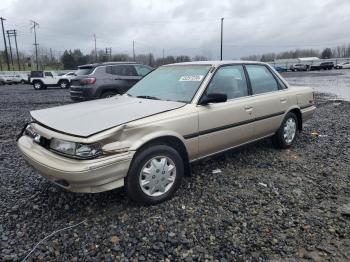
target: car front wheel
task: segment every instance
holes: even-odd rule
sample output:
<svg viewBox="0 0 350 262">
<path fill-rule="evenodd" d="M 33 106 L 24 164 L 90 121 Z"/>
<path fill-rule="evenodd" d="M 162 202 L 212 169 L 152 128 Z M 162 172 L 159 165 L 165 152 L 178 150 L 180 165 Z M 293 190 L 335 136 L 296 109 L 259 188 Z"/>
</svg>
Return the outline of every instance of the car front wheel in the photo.
<svg viewBox="0 0 350 262">
<path fill-rule="evenodd" d="M 129 170 L 126 180 L 126 188 L 130 198 L 139 203 L 148 205 L 160 203 L 172 197 L 181 184 L 184 174 L 184 164 L 182 159 L 178 152 L 172 147 L 165 145 L 154 145 L 143 150 L 136 155 Z"/>
<path fill-rule="evenodd" d="M 289 112 L 284 119 L 281 126 L 275 134 L 272 139 L 274 144 L 277 148 L 280 148 L 285 149 L 290 147 L 295 140 L 297 134 L 298 126 L 298 121 L 297 117 L 294 113 L 290 112 Z"/>
</svg>

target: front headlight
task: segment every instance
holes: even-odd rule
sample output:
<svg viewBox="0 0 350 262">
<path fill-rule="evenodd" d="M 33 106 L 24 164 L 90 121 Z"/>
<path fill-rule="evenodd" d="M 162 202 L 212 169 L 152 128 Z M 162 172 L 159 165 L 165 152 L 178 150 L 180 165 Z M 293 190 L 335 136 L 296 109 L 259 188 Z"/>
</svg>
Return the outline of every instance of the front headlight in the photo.
<svg viewBox="0 0 350 262">
<path fill-rule="evenodd" d="M 77 158 L 88 159 L 94 158 L 101 155 L 102 153 L 101 147 L 98 143 L 92 144 L 84 144 L 72 142 L 54 138 L 54 139 L 51 140 L 50 145 L 50 149 L 51 149 L 58 152 L 59 153 Z"/>
</svg>

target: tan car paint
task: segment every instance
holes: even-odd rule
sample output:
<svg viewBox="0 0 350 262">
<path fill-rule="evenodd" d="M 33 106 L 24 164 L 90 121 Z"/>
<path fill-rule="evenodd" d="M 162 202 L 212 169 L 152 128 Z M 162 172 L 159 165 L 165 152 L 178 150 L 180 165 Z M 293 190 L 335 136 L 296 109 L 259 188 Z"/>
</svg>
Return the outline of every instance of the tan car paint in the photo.
<svg viewBox="0 0 350 262">
<path fill-rule="evenodd" d="M 114 127 L 86 138 L 72 136 L 53 131 L 37 124 L 33 125 L 34 129 L 41 135 L 47 138 L 57 138 L 75 142 L 86 143 L 100 142 L 106 155 L 92 160 L 73 160 L 58 155 L 28 141 L 28 138 L 23 137 L 18 141 L 18 145 L 28 161 L 49 179 L 53 181 L 57 179 L 65 179 L 74 185 L 67 190 L 79 192 L 98 192 L 118 187 L 123 185 L 123 179 L 126 175 L 133 155 L 141 147 L 148 142 L 161 137 L 175 137 L 185 145 L 189 160 L 193 161 L 261 138 L 273 135 L 279 127 L 286 113 L 293 109 L 301 110 L 305 120 L 311 117 L 315 109 L 311 104 L 313 100 L 312 89 L 305 87 L 291 88 L 282 77 L 282 80 L 288 88 L 284 90 L 234 99 L 221 103 L 205 105 L 198 105 L 198 102 L 217 67 L 225 62 L 214 62 L 212 68 L 200 86 L 192 102 L 179 108 L 147 117 Z M 70 180 L 69 172 L 76 176 L 75 168 L 87 170 L 90 180 L 78 178 Z M 109 157 L 107 173 L 99 163 Z M 233 127 L 214 132 L 206 133 L 209 129 L 213 131 L 217 128 L 233 125 Z M 97 167 L 105 175 L 102 179 L 95 171 Z M 124 162 L 123 168 L 117 168 L 118 162 Z M 115 175 L 111 174 L 111 167 L 116 169 Z M 119 158 L 116 164 L 113 157 Z M 226 62 L 227 63 L 243 63 L 239 62 Z M 273 117 L 263 118 L 269 115 Z M 239 126 L 234 126 L 237 122 Z M 244 124 L 247 121 L 251 123 Z"/>
</svg>

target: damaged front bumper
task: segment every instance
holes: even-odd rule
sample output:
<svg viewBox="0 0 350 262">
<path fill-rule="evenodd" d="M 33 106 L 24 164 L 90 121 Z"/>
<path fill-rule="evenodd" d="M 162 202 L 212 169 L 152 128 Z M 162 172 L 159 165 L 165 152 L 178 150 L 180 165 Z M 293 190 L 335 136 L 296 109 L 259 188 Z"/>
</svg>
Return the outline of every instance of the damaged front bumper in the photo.
<svg viewBox="0 0 350 262">
<path fill-rule="evenodd" d="M 96 159 L 84 160 L 73 159 L 62 156 L 48 150 L 35 142 L 30 136 L 23 135 L 18 138 L 17 144 L 19 149 L 23 154 L 27 162 L 41 173 L 46 178 L 52 182 L 70 191 L 75 192 L 95 193 L 115 189 L 124 185 L 124 179 L 128 172 L 134 152 L 130 151 L 97 158 Z"/>
</svg>

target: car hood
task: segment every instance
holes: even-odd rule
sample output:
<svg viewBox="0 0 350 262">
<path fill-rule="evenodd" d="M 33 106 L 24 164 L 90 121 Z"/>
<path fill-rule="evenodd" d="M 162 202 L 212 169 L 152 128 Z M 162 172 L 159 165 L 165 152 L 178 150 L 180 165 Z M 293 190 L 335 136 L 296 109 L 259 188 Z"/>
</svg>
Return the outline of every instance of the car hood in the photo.
<svg viewBox="0 0 350 262">
<path fill-rule="evenodd" d="M 110 98 L 78 103 L 51 108 L 41 110 L 31 111 L 31 115 L 34 120 L 46 127 L 63 133 L 81 137 L 88 137 L 92 135 L 111 128 L 120 125 L 139 119 L 182 107 L 184 103 L 179 102 L 145 99 L 130 97 L 126 95 L 120 96 L 119 95 Z"/>
</svg>

